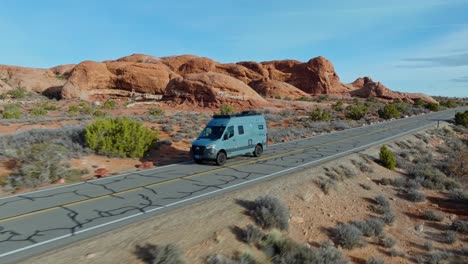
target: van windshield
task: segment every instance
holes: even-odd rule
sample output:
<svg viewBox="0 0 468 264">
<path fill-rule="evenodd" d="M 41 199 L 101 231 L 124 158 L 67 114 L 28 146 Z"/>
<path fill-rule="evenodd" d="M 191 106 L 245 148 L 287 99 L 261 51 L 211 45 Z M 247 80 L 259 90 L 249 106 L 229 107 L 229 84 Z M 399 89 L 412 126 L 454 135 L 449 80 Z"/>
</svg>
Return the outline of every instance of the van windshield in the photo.
<svg viewBox="0 0 468 264">
<path fill-rule="evenodd" d="M 199 137 L 199 138 L 214 139 L 220 139 L 225 129 L 225 126 L 207 126 L 201 133 Z"/>
</svg>

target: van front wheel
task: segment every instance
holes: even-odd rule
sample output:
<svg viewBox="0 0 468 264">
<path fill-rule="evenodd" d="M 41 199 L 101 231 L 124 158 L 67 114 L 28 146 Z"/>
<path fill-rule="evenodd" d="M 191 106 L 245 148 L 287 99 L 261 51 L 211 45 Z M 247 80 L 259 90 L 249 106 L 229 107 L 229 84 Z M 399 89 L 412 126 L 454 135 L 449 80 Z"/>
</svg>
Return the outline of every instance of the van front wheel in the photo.
<svg viewBox="0 0 468 264">
<path fill-rule="evenodd" d="M 257 145 L 255 148 L 254 152 L 253 153 L 254 156 L 256 157 L 260 157 L 262 155 L 263 151 L 263 149 L 261 145 Z"/>
<path fill-rule="evenodd" d="M 224 165 L 226 161 L 226 154 L 224 152 L 220 152 L 217 154 L 216 163 L 219 167 L 220 166 Z"/>
</svg>

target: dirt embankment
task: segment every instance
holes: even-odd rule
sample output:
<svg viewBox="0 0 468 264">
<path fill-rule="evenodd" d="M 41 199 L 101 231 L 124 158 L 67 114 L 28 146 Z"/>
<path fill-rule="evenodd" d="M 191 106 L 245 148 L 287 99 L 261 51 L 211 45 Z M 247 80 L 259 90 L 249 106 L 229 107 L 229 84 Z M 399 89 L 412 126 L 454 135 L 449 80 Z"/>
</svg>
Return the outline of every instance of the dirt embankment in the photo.
<svg viewBox="0 0 468 264">
<path fill-rule="evenodd" d="M 338 224 L 380 216 L 372 209 L 376 196 L 381 195 L 388 198 L 391 210 L 395 213 L 394 223 L 385 226 L 384 232 L 386 237 L 391 237 L 396 243 L 392 247 L 384 246 L 379 238 L 365 238 L 366 245 L 350 250 L 341 249 L 348 259 L 357 263 L 365 263 L 369 257 L 375 257 L 389 263 L 414 263 L 420 255 L 427 259 L 432 253 L 441 251 L 453 254 L 462 254 L 462 248 L 468 244 L 468 235 L 457 234 L 457 239 L 452 243 L 447 242 L 445 233 L 455 219 L 467 220 L 467 204 L 455 206 L 447 198 L 448 192 L 423 189 L 419 189 L 427 197 L 421 202 L 410 202 L 399 187 L 391 184 L 384 185 L 385 182 L 398 182 L 401 177 L 406 177 L 403 170 L 391 171 L 378 164 L 379 146 L 320 165 L 286 177 L 278 178 L 247 188 L 145 220 L 28 260 L 23 263 L 141 263 L 133 253 L 136 246 L 148 243 L 161 245 L 166 244 L 175 244 L 182 249 L 189 263 L 203 263 L 208 255 L 217 254 L 232 255 L 236 252 L 250 252 L 261 263 L 269 263 L 264 253 L 253 246 L 240 242 L 233 231 L 237 227 L 243 228 L 248 224 L 254 224 L 254 220 L 247 214 L 239 201 L 244 200 L 252 201 L 259 196 L 266 195 L 276 196 L 287 204 L 290 211 L 289 230 L 285 235 L 302 244 L 315 248 L 320 242 L 330 239 L 328 231 Z M 391 150 L 398 154 L 404 144 L 424 146 L 431 150 L 444 143 L 426 131 L 415 136 L 411 134 L 388 144 Z M 317 184 L 317 180 L 340 166 L 355 172 L 354 175 L 336 183 L 336 187 L 330 189 L 327 195 Z M 431 210 L 443 216 L 441 221 L 437 222 L 425 220 L 422 213 L 426 210 Z M 458 256 L 463 264 L 463 256 Z"/>
</svg>

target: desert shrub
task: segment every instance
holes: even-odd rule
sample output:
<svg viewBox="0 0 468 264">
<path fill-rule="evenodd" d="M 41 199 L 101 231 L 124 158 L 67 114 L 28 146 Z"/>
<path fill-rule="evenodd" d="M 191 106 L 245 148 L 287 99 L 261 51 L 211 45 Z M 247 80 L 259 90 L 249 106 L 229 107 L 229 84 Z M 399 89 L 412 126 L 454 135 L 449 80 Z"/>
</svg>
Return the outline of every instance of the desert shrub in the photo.
<svg viewBox="0 0 468 264">
<path fill-rule="evenodd" d="M 310 112 L 309 111 L 309 116 L 312 121 L 328 121 L 330 118 L 330 113 L 327 111 L 322 109 L 318 109 L 318 108 L 314 110 Z"/>
<path fill-rule="evenodd" d="M 85 128 L 85 138 L 87 146 L 91 149 L 102 153 L 134 158 L 142 157 L 157 137 L 158 131 L 154 132 L 147 128 L 140 122 L 124 117 L 122 118 L 115 118 L 99 119 Z"/>
<path fill-rule="evenodd" d="M 148 114 L 152 116 L 163 116 L 164 114 L 164 110 L 160 108 L 149 108 L 148 110 Z"/>
<path fill-rule="evenodd" d="M 336 103 L 331 105 L 331 108 L 336 111 L 339 112 L 343 111 L 344 109 L 343 102 L 342 100 L 338 100 Z"/>
<path fill-rule="evenodd" d="M 321 244 L 318 250 L 314 250 L 313 253 L 313 257 L 311 262 L 309 263 L 314 264 L 343 264 L 348 263 L 348 262 L 340 250 L 335 247 L 330 241 L 326 241 L 328 242 L 321 243 Z M 290 263 L 292 262 L 287 262 Z"/>
<path fill-rule="evenodd" d="M 69 115 L 76 115 L 78 114 L 80 110 L 79 106 L 75 105 L 71 105 L 73 106 L 69 106 L 68 111 L 67 111 Z"/>
<path fill-rule="evenodd" d="M 50 183 L 60 178 L 65 178 L 69 176 L 69 172 L 63 161 L 68 155 L 68 150 L 62 146 L 48 143 L 33 144 L 28 148 L 18 150 L 17 155 L 17 161 L 19 161 L 20 167 L 19 169 L 8 176 L 9 183 L 13 188 L 18 189 L 29 187 L 36 187 L 43 183 Z"/>
<path fill-rule="evenodd" d="M 468 246 L 463 246 L 461 250 L 461 253 L 464 255 L 468 256 Z"/>
<path fill-rule="evenodd" d="M 20 106 L 17 104 L 8 104 L 4 106 L 4 111 L 3 109 L 2 117 L 5 119 L 17 119 L 21 117 L 21 115 Z"/>
<path fill-rule="evenodd" d="M 456 220 L 452 222 L 451 229 L 460 233 L 468 233 L 468 221 L 460 220 Z"/>
<path fill-rule="evenodd" d="M 374 257 L 371 257 L 367 259 L 366 264 L 384 264 L 384 261 L 380 259 L 378 259 Z"/>
<path fill-rule="evenodd" d="M 433 246 L 433 245 L 431 241 L 426 241 L 424 244 L 424 248 L 428 251 L 432 251 L 434 247 Z"/>
<path fill-rule="evenodd" d="M 79 154 L 88 152 L 85 147 L 84 132 L 84 128 L 80 126 L 68 126 L 56 129 L 34 129 L 23 132 L 20 132 L 13 135 L 8 135 L 0 136 L 0 155 L 15 158 L 17 150 L 25 149 L 35 144 L 50 143 L 61 146 L 68 150 L 71 156 L 75 157 Z"/>
<path fill-rule="evenodd" d="M 141 260 L 145 263 L 150 264 L 185 264 L 186 262 L 180 249 L 172 244 L 164 245 L 163 246 L 150 244 L 149 243 L 143 246 L 137 245 L 135 249 L 134 254 Z"/>
<path fill-rule="evenodd" d="M 432 264 L 437 264 L 446 263 L 443 261 L 445 261 L 449 260 L 452 256 L 452 254 L 448 252 L 444 251 L 436 251 L 438 252 L 434 252 L 428 255 L 427 263 Z"/>
<path fill-rule="evenodd" d="M 36 116 L 43 116 L 47 114 L 47 111 L 45 109 L 38 107 L 36 107 L 31 110 L 31 115 Z"/>
<path fill-rule="evenodd" d="M 368 110 L 366 106 L 362 104 L 356 104 L 352 105 L 346 106 L 345 113 L 346 118 L 355 120 L 359 120 L 363 118 L 367 113 L 367 109 Z"/>
<path fill-rule="evenodd" d="M 389 250 L 388 254 L 392 257 L 404 257 L 405 254 L 403 252 L 399 251 L 394 248 L 393 248 Z"/>
<path fill-rule="evenodd" d="M 395 239 L 391 237 L 385 236 L 386 237 L 382 237 L 380 241 L 383 246 L 387 248 L 391 248 L 396 244 L 396 240 Z"/>
<path fill-rule="evenodd" d="M 450 192 L 448 196 L 450 200 L 455 201 L 453 202 L 467 203 L 468 205 L 468 192 L 458 189 L 456 190 L 452 190 L 454 191 Z"/>
<path fill-rule="evenodd" d="M 450 179 L 442 172 L 434 167 L 426 161 L 421 161 L 413 167 L 409 169 L 408 173 L 410 177 L 416 181 L 422 186 L 429 189 L 445 190 L 452 190 L 460 186 L 454 180 Z"/>
<path fill-rule="evenodd" d="M 424 105 L 425 108 L 433 112 L 436 112 L 440 110 L 440 105 L 437 103 L 428 103 Z"/>
<path fill-rule="evenodd" d="M 79 115 L 77 114 L 89 115 L 93 114 L 94 110 L 94 109 L 89 103 L 85 102 L 81 102 L 77 105 L 75 105 L 69 106 L 67 111 L 69 115 Z"/>
<path fill-rule="evenodd" d="M 401 114 L 399 110 L 398 109 L 396 104 L 386 104 L 383 108 L 379 109 L 378 113 L 380 117 L 384 119 L 399 118 Z"/>
<path fill-rule="evenodd" d="M 340 224 L 332 231 L 332 235 L 333 239 L 337 244 L 342 246 L 343 248 L 350 249 L 357 247 L 362 245 L 362 239 L 363 233 L 355 226 L 351 224 Z"/>
<path fill-rule="evenodd" d="M 358 228 L 362 233 L 365 236 L 369 237 L 378 236 L 382 234 L 383 233 L 384 225 L 385 225 L 383 221 L 377 218 L 372 218 L 362 221 L 352 221 L 351 224 Z"/>
<path fill-rule="evenodd" d="M 439 101 L 440 106 L 444 106 L 448 108 L 454 108 L 458 107 L 458 103 L 456 101 L 449 99 L 445 100 L 443 100 Z"/>
<path fill-rule="evenodd" d="M 183 138 L 184 137 L 180 134 L 179 133 L 175 134 L 172 138 L 172 141 L 175 142 L 180 142 Z"/>
<path fill-rule="evenodd" d="M 249 224 L 243 229 L 241 231 L 242 240 L 247 243 L 252 244 L 254 244 L 260 241 L 264 236 L 264 234 L 260 229 L 253 225 Z"/>
<path fill-rule="evenodd" d="M 423 218 L 430 221 L 434 221 L 438 222 L 442 221 L 443 217 L 441 214 L 430 210 L 425 210 L 423 213 Z"/>
<path fill-rule="evenodd" d="M 47 102 L 43 104 L 42 107 L 44 110 L 48 111 L 52 111 L 57 110 L 57 107 L 54 105 L 48 102 Z"/>
<path fill-rule="evenodd" d="M 455 123 L 456 125 L 460 125 L 466 127 L 468 127 L 468 109 L 467 111 L 461 112 L 456 113 L 455 116 Z"/>
<path fill-rule="evenodd" d="M 340 173 L 344 175 L 347 178 L 352 178 L 357 176 L 356 172 L 355 172 L 352 168 L 341 165 L 339 167 Z"/>
<path fill-rule="evenodd" d="M 233 114 L 235 110 L 234 109 L 232 106 L 226 104 L 222 104 L 219 110 L 218 114 L 222 115 L 226 115 Z"/>
<path fill-rule="evenodd" d="M 376 199 L 374 199 L 377 204 L 384 207 L 389 207 L 390 204 L 388 200 L 385 196 L 381 195 L 379 195 L 374 198 Z"/>
<path fill-rule="evenodd" d="M 114 109 L 116 106 L 117 102 L 114 100 L 108 100 L 103 104 L 103 108 L 106 109 Z"/>
<path fill-rule="evenodd" d="M 257 224 L 264 228 L 278 228 L 282 230 L 288 230 L 289 211 L 288 207 L 280 200 L 278 198 L 270 196 L 261 196 L 255 199 L 253 207 L 250 211 L 250 215 L 254 218 Z"/>
<path fill-rule="evenodd" d="M 382 219 L 385 223 L 389 225 L 390 224 L 391 224 L 395 221 L 396 217 L 396 215 L 391 211 L 387 211 L 383 213 Z"/>
<path fill-rule="evenodd" d="M 418 191 L 419 190 L 414 189 L 410 189 L 407 194 L 406 196 L 407 200 L 414 202 L 421 202 L 425 200 L 426 198 L 426 197 L 423 193 Z"/>
<path fill-rule="evenodd" d="M 450 231 L 446 231 L 442 234 L 443 240 L 446 243 L 451 244 L 455 243 L 458 239 L 457 233 L 455 231 L 449 230 Z"/>
<path fill-rule="evenodd" d="M 445 172 L 449 175 L 453 177 L 456 177 L 460 179 L 468 179 L 468 166 L 465 165 L 468 164 L 468 151 L 467 147 L 462 149 L 458 150 L 452 150 L 452 152 L 448 158 L 447 157 L 447 162 L 445 167 L 443 168 Z"/>
<path fill-rule="evenodd" d="M 108 115 L 108 113 L 104 111 L 100 110 L 97 110 L 93 112 L 93 116 L 98 117 L 103 117 Z"/>
<path fill-rule="evenodd" d="M 394 170 L 396 165 L 396 159 L 394 155 L 386 146 L 387 145 L 383 145 L 380 150 L 380 161 L 383 165 L 385 167 L 391 170 Z"/>
<path fill-rule="evenodd" d="M 252 255 L 244 253 L 244 254 L 238 256 L 230 257 L 218 254 L 209 256 L 207 258 L 205 261 L 206 264 L 253 264 L 257 263 Z"/>
<path fill-rule="evenodd" d="M 29 93 L 25 88 L 21 87 L 18 87 L 14 89 L 7 92 L 12 98 L 18 99 L 22 99 L 26 97 Z"/>
<path fill-rule="evenodd" d="M 337 183 L 335 180 L 328 178 L 319 177 L 317 181 L 316 182 L 317 186 L 326 194 L 329 194 L 331 189 L 336 189 L 337 185 Z"/>
</svg>

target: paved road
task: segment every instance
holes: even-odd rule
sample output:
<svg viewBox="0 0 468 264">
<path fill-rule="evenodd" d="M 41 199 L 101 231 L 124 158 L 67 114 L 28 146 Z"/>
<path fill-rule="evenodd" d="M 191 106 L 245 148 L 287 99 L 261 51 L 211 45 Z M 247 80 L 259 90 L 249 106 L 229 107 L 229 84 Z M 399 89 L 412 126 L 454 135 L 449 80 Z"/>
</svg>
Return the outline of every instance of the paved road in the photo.
<svg viewBox="0 0 468 264">
<path fill-rule="evenodd" d="M 403 119 L 342 131 L 335 133 L 270 146 L 261 158 L 242 157 L 229 160 L 223 168 L 209 164 L 199 165 L 191 162 L 166 166 L 149 170 L 141 171 L 40 191 L 0 198 L 0 263 L 14 262 L 32 255 L 125 225 L 160 213 L 252 184 L 259 181 L 286 175 L 294 171 L 354 152 L 429 126 L 434 126 L 438 119 L 442 120 L 452 118 L 456 110 L 440 112 Z"/>
</svg>

